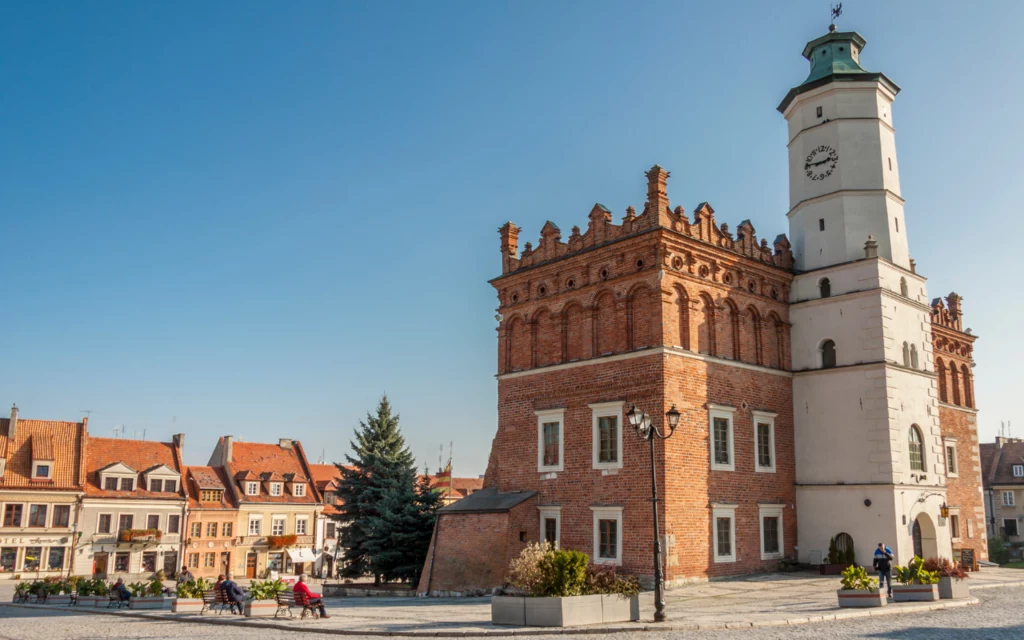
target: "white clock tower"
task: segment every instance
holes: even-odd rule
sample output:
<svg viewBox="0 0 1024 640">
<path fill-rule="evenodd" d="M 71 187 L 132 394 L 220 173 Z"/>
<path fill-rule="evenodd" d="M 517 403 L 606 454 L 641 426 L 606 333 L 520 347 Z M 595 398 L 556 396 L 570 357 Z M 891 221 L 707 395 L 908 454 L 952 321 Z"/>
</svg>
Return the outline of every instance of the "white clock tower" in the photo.
<svg viewBox="0 0 1024 640">
<path fill-rule="evenodd" d="M 808 43 L 803 52 L 812 69 L 805 82 L 790 90 L 778 108 L 789 124 L 790 206 L 788 218 L 797 274 L 791 290 L 791 323 L 799 558 L 805 562 L 825 562 L 833 538 L 839 547 L 852 543 L 858 564 L 869 566 L 876 543 L 884 541 L 903 564 L 914 555 L 951 556 L 949 530 L 941 514 L 945 499 L 945 465 L 938 421 L 937 382 L 932 362 L 930 312 L 924 278 L 916 273 L 909 252 L 897 162 L 892 104 L 900 88 L 883 74 L 866 71 L 860 63 L 866 40 L 856 32 L 836 32 L 833 25 L 828 34 Z"/>
</svg>

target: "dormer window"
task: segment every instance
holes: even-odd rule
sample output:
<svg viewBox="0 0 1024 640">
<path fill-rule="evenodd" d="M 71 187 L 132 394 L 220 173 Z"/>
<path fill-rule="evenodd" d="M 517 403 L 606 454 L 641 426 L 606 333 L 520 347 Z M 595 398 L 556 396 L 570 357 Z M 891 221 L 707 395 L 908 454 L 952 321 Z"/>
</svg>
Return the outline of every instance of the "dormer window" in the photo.
<svg viewBox="0 0 1024 640">
<path fill-rule="evenodd" d="M 104 489 L 110 491 L 117 491 L 119 484 L 119 479 L 115 477 L 106 477 L 104 483 Z"/>
<path fill-rule="evenodd" d="M 254 482 L 246 482 L 246 495 L 253 496 L 258 495 L 258 483 Z"/>
<path fill-rule="evenodd" d="M 175 493 L 177 489 L 177 483 L 175 480 L 167 479 L 164 482 L 164 493 Z"/>
<path fill-rule="evenodd" d="M 223 491 L 219 490 L 202 490 L 200 498 L 202 502 L 220 502 L 222 499 Z"/>
<path fill-rule="evenodd" d="M 305 496 L 305 484 L 299 483 L 293 485 L 293 495 L 297 497 L 301 497 Z"/>
<path fill-rule="evenodd" d="M 1013 477 L 1019 478 L 1024 477 L 1024 465 L 1013 465 Z"/>
<path fill-rule="evenodd" d="M 274 483 L 270 483 L 270 496 L 282 496 L 282 483 Z"/>
<path fill-rule="evenodd" d="M 151 479 L 149 482 L 149 491 L 151 492 L 158 493 L 163 491 L 163 479 Z"/>
<path fill-rule="evenodd" d="M 134 478 L 120 478 L 120 491 L 134 491 Z"/>
<path fill-rule="evenodd" d="M 52 467 L 51 463 L 48 461 L 38 461 L 33 463 L 33 468 L 32 479 L 51 479 Z"/>
</svg>

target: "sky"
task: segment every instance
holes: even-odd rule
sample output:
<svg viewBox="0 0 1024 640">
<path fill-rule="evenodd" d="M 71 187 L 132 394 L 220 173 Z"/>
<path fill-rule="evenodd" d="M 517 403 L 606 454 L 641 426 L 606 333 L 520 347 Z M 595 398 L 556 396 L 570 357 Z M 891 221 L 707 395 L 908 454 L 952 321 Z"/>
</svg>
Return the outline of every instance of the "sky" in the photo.
<svg viewBox="0 0 1024 640">
<path fill-rule="evenodd" d="M 348 450 L 354 428 L 387 392 L 416 459 L 436 468 L 439 445 L 453 445 L 455 475 L 482 475 L 496 427 L 496 294 L 487 281 L 500 274 L 498 226 L 512 219 L 534 243 L 544 222 L 583 226 L 595 201 L 621 215 L 645 201 L 644 171 L 656 162 L 671 171 L 669 198 L 689 210 L 706 199 L 730 228 L 749 217 L 762 238 L 785 232 L 788 203 L 786 125 L 775 106 L 809 71 L 801 49 L 829 27 L 828 2 L 324 2 L 26 3 L 0 1 L 0 316 L 0 404 L 18 403 L 23 418 L 79 421 L 88 410 L 92 435 L 163 439 L 184 432 L 186 463 L 205 464 L 219 435 L 254 441 L 301 440 L 312 460 L 339 461 Z M 858 31 L 868 40 L 861 64 L 886 74 L 902 87 L 893 111 L 911 252 L 932 296 L 961 293 L 966 323 L 977 334 L 975 379 L 981 439 L 990 441 L 1006 419 L 1024 437 L 1024 414 L 1018 401 L 1024 303 L 1015 286 L 1022 276 L 1024 84 L 1017 60 L 1024 2 L 845 2 L 839 28 Z"/>
</svg>

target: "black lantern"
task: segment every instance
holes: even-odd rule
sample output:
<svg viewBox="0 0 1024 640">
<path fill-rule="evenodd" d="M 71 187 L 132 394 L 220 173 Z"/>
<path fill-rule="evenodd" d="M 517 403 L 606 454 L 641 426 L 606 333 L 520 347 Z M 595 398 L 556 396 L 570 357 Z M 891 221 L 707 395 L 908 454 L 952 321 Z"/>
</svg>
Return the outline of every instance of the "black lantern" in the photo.
<svg viewBox="0 0 1024 640">
<path fill-rule="evenodd" d="M 949 508 L 948 506 L 945 502 L 941 505 L 940 510 L 940 515 L 944 518 L 948 518 L 949 516 Z"/>
</svg>

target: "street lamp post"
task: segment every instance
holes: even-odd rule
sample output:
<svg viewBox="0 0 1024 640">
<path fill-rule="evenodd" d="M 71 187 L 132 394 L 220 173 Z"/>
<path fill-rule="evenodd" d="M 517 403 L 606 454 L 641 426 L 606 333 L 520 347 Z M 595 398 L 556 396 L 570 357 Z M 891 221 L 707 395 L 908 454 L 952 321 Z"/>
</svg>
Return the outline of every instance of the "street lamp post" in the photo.
<svg viewBox="0 0 1024 640">
<path fill-rule="evenodd" d="M 663 586 L 663 578 L 661 550 L 659 531 L 657 481 L 656 464 L 654 442 L 656 438 L 666 440 L 673 435 L 679 421 L 680 413 L 673 405 L 666 414 L 668 429 L 666 433 L 660 432 L 643 409 L 638 412 L 633 404 L 627 415 L 630 424 L 634 429 L 637 435 L 649 443 L 651 463 L 652 497 L 654 540 L 654 579 L 655 621 L 660 622 L 666 619 Z"/>
</svg>

